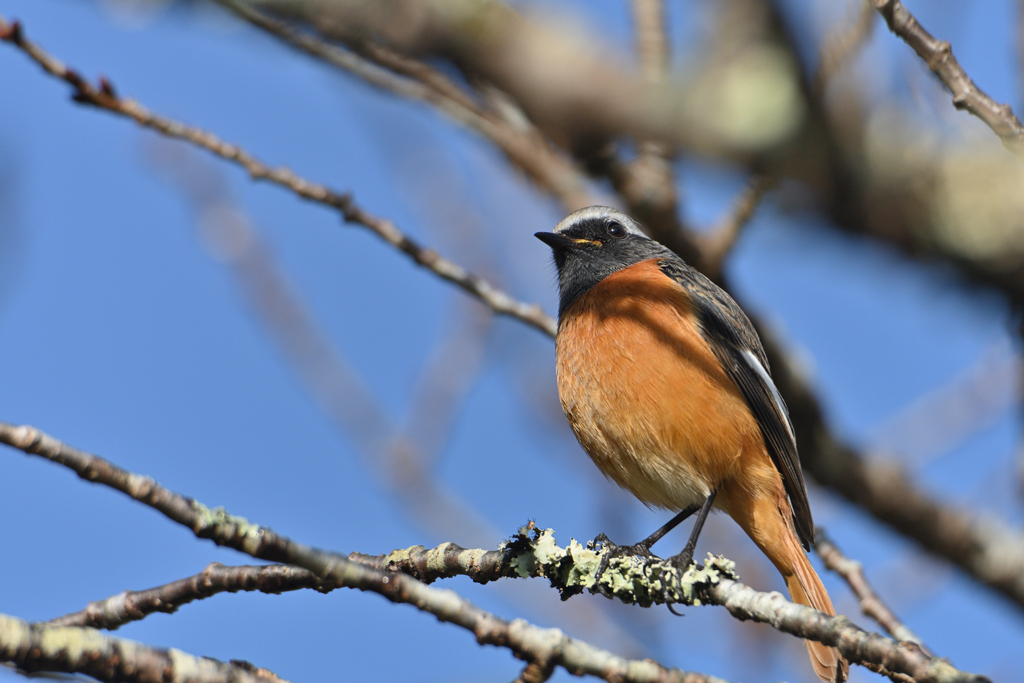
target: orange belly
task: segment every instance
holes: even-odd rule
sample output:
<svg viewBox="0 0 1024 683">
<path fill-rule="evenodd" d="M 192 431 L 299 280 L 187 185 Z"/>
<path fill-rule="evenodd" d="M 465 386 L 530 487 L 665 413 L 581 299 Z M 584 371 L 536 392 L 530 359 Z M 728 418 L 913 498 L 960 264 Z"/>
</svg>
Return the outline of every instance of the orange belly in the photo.
<svg viewBox="0 0 1024 683">
<path fill-rule="evenodd" d="M 774 489 L 777 476 L 767 456 L 758 426 L 743 398 L 699 333 L 695 315 L 683 288 L 664 276 L 653 259 L 612 274 L 579 298 L 562 316 L 557 339 L 557 368 L 559 391 L 563 409 L 581 444 L 603 473 L 648 505 L 676 510 L 702 502 L 712 490 L 727 486 L 743 465 L 757 465 L 756 483 Z"/>
</svg>

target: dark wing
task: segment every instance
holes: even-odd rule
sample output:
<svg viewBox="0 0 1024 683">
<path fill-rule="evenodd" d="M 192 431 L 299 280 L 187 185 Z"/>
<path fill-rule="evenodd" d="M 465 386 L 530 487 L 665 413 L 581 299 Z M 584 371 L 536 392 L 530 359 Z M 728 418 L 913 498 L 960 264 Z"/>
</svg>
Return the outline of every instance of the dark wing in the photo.
<svg viewBox="0 0 1024 683">
<path fill-rule="evenodd" d="M 729 376 L 740 390 L 757 422 L 770 455 L 781 476 L 792 506 L 793 518 L 798 537 L 807 550 L 814 541 L 814 529 L 794 433 L 786 405 L 770 377 L 769 365 L 761 343 L 747 316 L 731 297 L 700 273 L 674 257 L 659 260 L 659 266 L 664 273 L 681 284 L 690 293 L 704 337 Z"/>
</svg>

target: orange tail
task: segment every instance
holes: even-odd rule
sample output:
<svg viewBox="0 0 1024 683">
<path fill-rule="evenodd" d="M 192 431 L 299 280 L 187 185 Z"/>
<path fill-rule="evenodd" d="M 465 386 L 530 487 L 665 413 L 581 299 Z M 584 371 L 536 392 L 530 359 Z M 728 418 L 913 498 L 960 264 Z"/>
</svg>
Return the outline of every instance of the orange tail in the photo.
<svg viewBox="0 0 1024 683">
<path fill-rule="evenodd" d="M 815 608 L 831 616 L 836 615 L 832 603 L 822 583 L 796 539 L 790 531 L 789 536 L 792 540 L 795 551 L 790 557 L 794 560 L 795 572 L 789 575 L 783 574 L 790 596 L 794 602 Z M 806 640 L 812 666 L 818 677 L 827 682 L 841 683 L 848 678 L 848 663 L 842 658 L 837 649 L 825 645 L 816 641 Z"/>
<path fill-rule="evenodd" d="M 766 495 L 755 501 L 732 501 L 726 511 L 730 514 L 772 562 L 783 576 L 792 600 L 797 603 L 815 608 L 831 616 L 836 615 L 830 598 L 799 542 L 792 527 L 788 503 L 779 485 L 781 501 L 771 501 Z M 848 663 L 841 656 L 837 649 L 815 641 L 806 640 L 813 670 L 821 680 L 830 683 L 843 683 L 848 677 Z"/>
</svg>

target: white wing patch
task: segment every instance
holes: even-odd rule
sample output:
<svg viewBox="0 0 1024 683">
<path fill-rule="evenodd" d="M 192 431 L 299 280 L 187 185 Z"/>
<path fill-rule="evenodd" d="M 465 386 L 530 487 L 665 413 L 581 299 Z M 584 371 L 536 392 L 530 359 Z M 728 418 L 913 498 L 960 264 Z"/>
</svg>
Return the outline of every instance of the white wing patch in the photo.
<svg viewBox="0 0 1024 683">
<path fill-rule="evenodd" d="M 789 416 L 788 410 L 778 390 L 767 371 L 754 353 L 750 349 L 744 348 L 741 351 L 742 357 L 747 364 L 758 376 L 769 389 L 773 400 L 779 412 L 784 418 L 784 423 L 788 434 L 791 440 L 795 443 L 795 437 Z"/>
</svg>

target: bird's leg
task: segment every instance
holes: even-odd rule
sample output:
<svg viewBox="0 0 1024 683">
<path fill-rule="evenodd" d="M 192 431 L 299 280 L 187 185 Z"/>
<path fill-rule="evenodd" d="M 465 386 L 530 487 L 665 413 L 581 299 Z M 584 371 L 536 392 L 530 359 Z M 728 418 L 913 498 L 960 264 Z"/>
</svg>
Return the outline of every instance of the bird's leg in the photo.
<svg viewBox="0 0 1024 683">
<path fill-rule="evenodd" d="M 651 556 L 650 548 L 663 537 L 675 528 L 689 517 L 700 509 L 700 506 L 695 504 L 684 509 L 677 514 L 665 524 L 645 539 L 631 547 L 636 555 Z"/>
<path fill-rule="evenodd" d="M 680 553 L 668 559 L 681 569 L 685 569 L 692 561 L 698 537 L 707 518 L 717 493 L 717 490 L 713 490 L 708 496 L 701 507 L 696 520 L 687 544 Z"/>
<path fill-rule="evenodd" d="M 603 532 L 593 539 L 595 545 L 599 543 L 607 549 L 598 567 L 595 577 L 595 583 L 599 584 L 601 577 L 606 570 L 612 558 L 628 556 L 639 556 L 649 558 L 655 557 L 650 549 L 654 544 L 700 508 L 696 504 L 683 509 L 665 524 L 645 539 L 631 546 L 620 546 L 611 541 Z"/>
<path fill-rule="evenodd" d="M 682 510 L 665 524 L 645 539 L 633 545 L 627 546 L 620 546 L 611 541 L 604 533 L 599 534 L 594 540 L 595 545 L 599 543 L 604 546 L 617 557 L 629 555 L 634 555 L 644 557 L 654 557 L 650 550 L 652 546 L 695 512 L 700 509 L 700 505 L 695 504 Z"/>
</svg>

